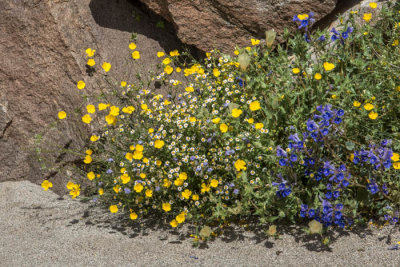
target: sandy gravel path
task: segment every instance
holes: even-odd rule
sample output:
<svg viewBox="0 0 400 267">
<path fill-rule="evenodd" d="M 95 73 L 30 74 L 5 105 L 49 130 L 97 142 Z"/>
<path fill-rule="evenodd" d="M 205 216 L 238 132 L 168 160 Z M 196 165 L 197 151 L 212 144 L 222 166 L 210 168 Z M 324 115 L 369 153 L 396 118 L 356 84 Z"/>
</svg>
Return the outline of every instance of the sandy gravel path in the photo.
<svg viewBox="0 0 400 267">
<path fill-rule="evenodd" d="M 39 186 L 27 181 L 0 183 L 0 266 L 150 266 L 200 265 L 205 266 L 373 266 L 400 266 L 400 250 L 387 250 L 391 246 L 400 240 L 399 226 L 395 229 L 388 227 L 378 230 L 374 228 L 356 232 L 335 233 L 333 244 L 328 249 L 314 236 L 307 236 L 293 226 L 282 230 L 282 239 L 269 239 L 262 235 L 253 232 L 239 231 L 230 231 L 202 248 L 193 248 L 190 241 L 183 230 L 173 231 L 169 228 L 162 229 L 149 225 L 149 229 L 140 232 L 138 223 L 134 223 L 117 220 L 116 215 L 108 214 L 92 204 L 59 197 L 53 192 L 46 192 Z"/>
</svg>

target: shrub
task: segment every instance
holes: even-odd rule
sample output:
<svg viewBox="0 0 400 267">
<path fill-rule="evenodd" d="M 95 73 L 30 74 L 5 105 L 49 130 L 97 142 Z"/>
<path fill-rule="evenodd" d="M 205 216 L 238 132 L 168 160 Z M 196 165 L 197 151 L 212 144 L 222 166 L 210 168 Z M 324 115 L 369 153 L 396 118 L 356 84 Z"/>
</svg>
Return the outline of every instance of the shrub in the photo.
<svg viewBox="0 0 400 267">
<path fill-rule="evenodd" d="M 273 46 L 275 32 L 267 32 L 265 45 L 259 40 L 251 39 L 252 46 L 235 50 L 233 56 L 214 51 L 207 53 L 204 61 L 187 64 L 187 53 L 172 51 L 169 57 L 160 52 L 162 74 L 149 78 L 148 83 L 128 84 L 123 81 L 113 93 L 114 101 L 87 105 L 87 114 L 81 117 L 84 123 L 95 124 L 98 132 L 91 137 L 84 156 L 84 169 L 104 203 L 108 203 L 111 212 L 129 211 L 132 221 L 154 212 L 165 216 L 173 228 L 187 221 L 201 225 L 230 220 L 238 216 L 257 216 L 261 223 L 288 220 L 293 222 L 308 221 L 326 226 L 336 225 L 342 228 L 372 217 L 379 217 L 393 224 L 397 223 L 400 200 L 399 161 L 399 149 L 400 107 L 399 103 L 400 91 L 400 50 L 398 37 L 400 30 L 400 4 L 396 3 L 383 8 L 378 15 L 372 10 L 367 15 L 354 12 L 335 29 L 311 32 L 312 14 L 295 15 L 294 22 L 300 26 L 297 33 L 284 32 L 285 44 Z M 154 94 L 146 85 L 159 82 L 169 88 L 169 94 Z M 70 183 L 71 195 L 77 198 L 80 189 L 79 184 Z M 140 60 L 140 54 L 135 45 L 131 44 L 133 60 Z M 104 62 L 103 69 L 107 72 L 112 65 Z M 76 86 L 81 90 L 86 86 L 81 80 Z M 170 78 L 176 73 L 182 76 L 182 80 Z M 364 19 L 360 25 L 354 22 L 360 17 Z M 67 114 L 61 112 L 58 117 L 63 120 Z M 87 50 L 88 56 L 93 57 L 95 52 Z M 50 187 L 47 181 L 43 187 Z"/>
</svg>

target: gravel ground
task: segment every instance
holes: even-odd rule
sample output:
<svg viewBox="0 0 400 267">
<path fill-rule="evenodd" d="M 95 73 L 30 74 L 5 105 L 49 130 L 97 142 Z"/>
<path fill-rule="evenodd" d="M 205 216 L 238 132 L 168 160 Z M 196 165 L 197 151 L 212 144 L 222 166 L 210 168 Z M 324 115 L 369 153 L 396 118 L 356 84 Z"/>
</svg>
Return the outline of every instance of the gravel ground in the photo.
<svg viewBox="0 0 400 267">
<path fill-rule="evenodd" d="M 169 228 L 157 227 L 154 222 L 146 222 L 143 231 L 138 224 L 118 219 L 117 215 L 110 214 L 91 204 L 71 200 L 66 196 L 62 198 L 50 191 L 46 192 L 39 186 L 27 181 L 20 182 L 4 182 L 0 184 L 0 266 L 145 266 L 194 265 L 217 266 L 342 266 L 400 266 L 400 250 L 387 249 L 400 241 L 399 227 L 393 228 L 389 226 L 378 230 L 374 228 L 354 231 L 335 232 L 332 237 L 333 241 L 329 247 L 323 246 L 317 236 L 306 235 L 297 227 L 277 227 L 282 239 L 268 238 L 256 231 L 247 231 L 236 229 L 228 229 L 225 234 L 199 248 L 193 248 L 191 241 L 184 229 L 176 231 Z"/>
</svg>

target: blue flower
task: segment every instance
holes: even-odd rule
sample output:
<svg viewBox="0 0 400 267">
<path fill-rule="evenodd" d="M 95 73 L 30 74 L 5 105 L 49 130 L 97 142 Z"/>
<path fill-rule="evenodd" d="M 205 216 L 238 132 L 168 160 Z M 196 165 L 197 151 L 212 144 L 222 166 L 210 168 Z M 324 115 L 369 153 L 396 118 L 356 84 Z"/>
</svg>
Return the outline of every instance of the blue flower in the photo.
<svg viewBox="0 0 400 267">
<path fill-rule="evenodd" d="M 280 159 L 279 161 L 279 165 L 282 166 L 286 166 L 287 162 L 287 160 L 285 159 Z"/>
<path fill-rule="evenodd" d="M 316 124 L 314 120 L 310 120 L 310 118 L 307 122 L 307 130 L 310 132 L 312 132 L 316 130 L 317 128 L 318 130 L 318 125 Z"/>
<path fill-rule="evenodd" d="M 379 188 L 377 184 L 372 180 L 371 183 L 370 182 L 367 186 L 367 189 L 373 194 L 377 193 L 379 190 Z"/>
<path fill-rule="evenodd" d="M 314 209 L 310 209 L 308 213 L 308 215 L 311 219 L 312 218 L 315 216 L 315 210 Z"/>
</svg>

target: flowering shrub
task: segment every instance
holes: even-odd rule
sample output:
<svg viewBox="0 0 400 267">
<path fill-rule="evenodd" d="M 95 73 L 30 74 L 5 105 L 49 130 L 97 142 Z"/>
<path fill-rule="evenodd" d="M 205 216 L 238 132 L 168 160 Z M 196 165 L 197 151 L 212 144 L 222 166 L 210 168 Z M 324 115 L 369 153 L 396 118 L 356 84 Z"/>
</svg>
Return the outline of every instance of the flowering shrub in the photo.
<svg viewBox="0 0 400 267">
<path fill-rule="evenodd" d="M 273 46 L 275 32 L 267 32 L 265 46 L 257 39 L 251 39 L 251 46 L 235 50 L 232 56 L 213 51 L 207 53 L 204 62 L 195 62 L 188 66 L 178 51 L 173 51 L 167 56 L 162 52 L 156 53 L 161 60 L 161 74 L 149 78 L 149 84 L 156 82 L 168 86 L 170 93 L 163 95 L 154 93 L 141 83 L 132 84 L 122 81 L 113 95 L 119 96 L 119 101 L 92 103 L 86 106 L 86 111 L 82 118 L 83 123 L 94 125 L 97 130 L 83 156 L 84 168 L 87 177 L 93 184 L 100 199 L 109 205 L 110 213 L 128 211 L 132 221 L 152 213 L 164 215 L 173 228 L 188 221 L 201 225 L 207 225 L 219 220 L 229 220 L 237 216 L 257 215 L 261 223 L 287 219 L 293 221 L 312 221 L 313 232 L 317 231 L 319 222 L 325 226 L 335 225 L 342 228 L 372 217 L 378 217 L 393 224 L 397 223 L 400 200 L 399 152 L 400 107 L 399 103 L 400 91 L 400 50 L 398 38 L 400 30 L 400 5 L 396 3 L 384 8 L 380 14 L 374 14 L 375 5 L 371 5 L 371 13 L 363 14 L 352 12 L 349 19 L 330 31 L 310 32 L 313 14 L 299 14 L 294 17 L 294 22 L 299 24 L 299 32 L 293 35 L 285 31 L 286 44 Z M 79 197 L 80 183 L 71 181 L 67 186 L 73 198 Z M 89 66 L 95 69 L 95 51 L 89 48 L 86 52 Z M 140 60 L 140 54 L 135 43 L 131 43 L 132 61 Z M 101 65 L 104 72 L 108 72 L 112 65 L 106 62 Z M 68 112 L 60 111 L 58 115 L 60 120 L 67 118 Z M 76 88 L 85 90 L 85 81 L 79 81 Z M 364 19 L 361 26 L 353 22 L 360 16 Z M 46 191 L 52 185 L 47 179 L 43 184 Z M 170 78 L 176 74 L 184 79 L 180 80 Z"/>
</svg>

